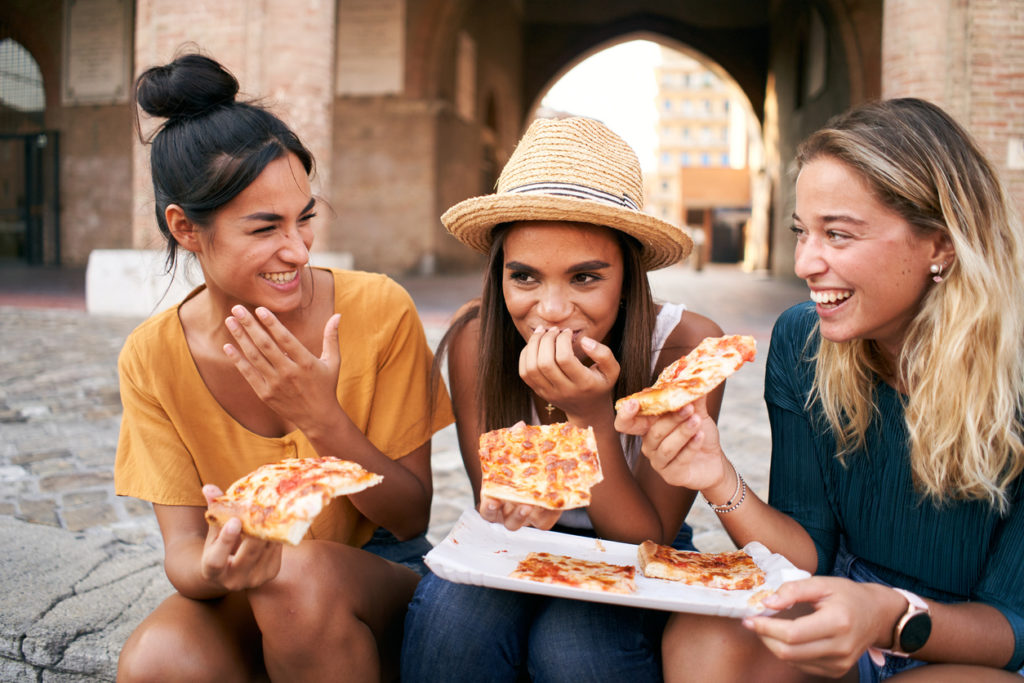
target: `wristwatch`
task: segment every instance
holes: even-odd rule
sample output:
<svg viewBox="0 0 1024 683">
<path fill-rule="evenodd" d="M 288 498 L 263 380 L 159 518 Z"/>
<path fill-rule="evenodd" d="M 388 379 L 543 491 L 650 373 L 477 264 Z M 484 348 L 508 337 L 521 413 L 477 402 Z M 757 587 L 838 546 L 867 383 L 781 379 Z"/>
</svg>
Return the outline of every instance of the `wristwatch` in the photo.
<svg viewBox="0 0 1024 683">
<path fill-rule="evenodd" d="M 884 664 L 884 654 L 890 654 L 899 657 L 908 657 L 925 645 L 930 635 L 932 626 L 929 607 L 925 601 L 915 594 L 899 588 L 892 588 L 908 600 L 908 608 L 898 620 L 894 628 L 892 649 L 869 648 L 869 653 L 873 661 L 880 666 Z"/>
<path fill-rule="evenodd" d="M 894 629 L 893 644 L 891 654 L 902 657 L 907 657 L 924 646 L 930 635 L 932 626 L 929 607 L 920 597 L 908 591 L 898 588 L 893 589 L 904 596 L 909 602 L 907 610 L 898 621 Z"/>
</svg>

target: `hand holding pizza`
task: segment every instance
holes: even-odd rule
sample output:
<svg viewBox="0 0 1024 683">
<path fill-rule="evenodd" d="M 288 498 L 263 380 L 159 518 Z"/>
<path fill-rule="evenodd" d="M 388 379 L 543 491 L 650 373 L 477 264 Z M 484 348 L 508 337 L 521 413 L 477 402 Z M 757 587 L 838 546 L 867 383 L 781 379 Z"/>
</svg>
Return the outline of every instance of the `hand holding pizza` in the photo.
<svg viewBox="0 0 1024 683">
<path fill-rule="evenodd" d="M 486 432 L 479 437 L 479 453 L 481 472 L 480 515 L 488 521 L 502 524 L 514 531 L 526 525 L 547 530 L 555 524 L 563 510 L 587 506 L 591 500 L 591 488 L 604 479 L 592 427 L 581 428 L 571 423 L 556 423 L 544 425 L 527 425 L 521 421 L 515 425 Z"/>
<path fill-rule="evenodd" d="M 341 317 L 337 314 L 331 316 L 324 328 L 322 353 L 318 359 L 266 308 L 257 307 L 254 315 L 242 306 L 236 305 L 225 323 L 238 345 L 225 344 L 224 351 L 261 400 L 281 416 L 302 430 L 304 424 L 326 424 L 334 417 L 330 414 L 338 408 L 336 390 L 340 367 L 340 354 L 338 348 L 338 328 Z"/>
<path fill-rule="evenodd" d="M 561 510 L 551 510 L 539 506 L 502 500 L 488 496 L 482 495 L 479 510 L 481 517 L 490 522 L 502 524 L 512 532 L 526 526 L 544 530 L 550 530 L 558 520 L 561 514 Z"/>
<path fill-rule="evenodd" d="M 697 490 L 712 488 L 731 478 L 730 468 L 720 446 L 718 427 L 707 411 L 706 396 L 675 411 L 656 416 L 639 415 L 637 402 L 633 399 L 620 405 L 615 422 L 616 429 L 622 433 L 642 435 L 641 449 L 655 470 L 670 484 Z"/>
<path fill-rule="evenodd" d="M 569 416 L 587 415 L 607 405 L 620 370 L 619 364 L 608 347 L 588 337 L 581 337 L 578 342 L 582 352 L 595 362 L 588 367 L 576 355 L 572 330 L 567 329 L 537 327 L 519 357 L 519 374 L 534 392 L 550 403 L 560 408 Z"/>
<path fill-rule="evenodd" d="M 835 678 L 855 667 L 861 654 L 874 644 L 881 633 L 891 633 L 893 615 L 884 616 L 870 608 L 897 593 L 878 584 L 855 582 L 845 578 L 819 576 L 784 584 L 772 595 L 764 599 L 763 605 L 775 610 L 785 610 L 802 603 L 810 605 L 814 612 L 797 618 L 759 616 L 743 619 L 743 625 L 758 635 L 762 641 L 777 657 L 810 674 Z"/>
<path fill-rule="evenodd" d="M 223 525 L 210 524 L 202 554 L 200 572 L 204 579 L 218 584 L 228 591 L 234 591 L 257 587 L 276 577 L 281 567 L 282 544 L 264 540 L 242 533 L 242 526 L 238 518 L 232 518 Z M 208 505 L 224 493 L 215 485 L 205 485 L 202 490 Z"/>
</svg>

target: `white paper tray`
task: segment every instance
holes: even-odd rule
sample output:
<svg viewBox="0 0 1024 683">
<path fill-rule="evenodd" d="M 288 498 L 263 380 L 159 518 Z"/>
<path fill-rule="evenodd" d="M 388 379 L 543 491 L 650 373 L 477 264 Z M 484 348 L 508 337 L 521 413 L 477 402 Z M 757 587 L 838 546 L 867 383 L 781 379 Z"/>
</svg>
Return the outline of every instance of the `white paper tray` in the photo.
<svg viewBox="0 0 1024 683">
<path fill-rule="evenodd" d="M 730 591 L 689 586 L 675 582 L 644 577 L 638 567 L 636 574 L 636 591 L 629 595 L 608 593 L 512 578 L 508 576 L 529 552 L 546 552 L 621 565 L 637 565 L 637 545 L 529 528 L 511 532 L 502 525 L 487 522 L 473 509 L 466 509 L 445 539 L 425 556 L 425 562 L 434 573 L 448 581 L 536 594 L 672 611 L 689 612 L 734 617 L 773 613 L 750 599 L 765 589 L 773 590 L 785 582 L 808 577 L 808 573 L 795 567 L 783 556 L 771 553 L 760 543 L 754 542 L 743 547 L 766 573 L 766 583 L 754 590 Z"/>
</svg>

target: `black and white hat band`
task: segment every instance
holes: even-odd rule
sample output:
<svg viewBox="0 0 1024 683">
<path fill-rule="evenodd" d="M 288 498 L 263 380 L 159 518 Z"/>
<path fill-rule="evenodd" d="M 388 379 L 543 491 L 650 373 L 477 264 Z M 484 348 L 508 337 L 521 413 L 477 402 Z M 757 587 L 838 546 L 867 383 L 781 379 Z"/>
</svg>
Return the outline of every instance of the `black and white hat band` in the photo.
<svg viewBox="0 0 1024 683">
<path fill-rule="evenodd" d="M 574 197 L 579 199 L 599 201 L 610 205 L 624 207 L 634 211 L 640 211 L 638 204 L 626 195 L 617 195 L 600 190 L 576 184 L 561 182 L 536 182 L 509 189 L 507 193 L 534 194 Z"/>
</svg>

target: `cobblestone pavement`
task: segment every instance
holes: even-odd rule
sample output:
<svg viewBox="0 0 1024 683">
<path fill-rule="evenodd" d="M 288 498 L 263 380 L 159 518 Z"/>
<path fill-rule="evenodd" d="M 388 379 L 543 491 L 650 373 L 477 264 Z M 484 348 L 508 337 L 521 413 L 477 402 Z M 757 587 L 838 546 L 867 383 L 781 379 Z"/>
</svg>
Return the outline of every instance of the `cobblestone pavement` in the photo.
<svg viewBox="0 0 1024 683">
<path fill-rule="evenodd" d="M 116 357 L 127 334 L 141 321 L 137 318 L 88 315 L 75 291 L 33 297 L 0 290 L 0 526 L 24 534 L 24 528 L 36 528 L 41 539 L 62 531 L 111 557 L 111 539 L 119 558 L 125 553 L 151 573 L 149 588 L 138 590 L 165 594 L 168 589 L 159 567 L 160 539 L 149 503 L 113 496 L 112 469 L 121 411 L 116 372 Z M 682 302 L 717 321 L 727 333 L 753 334 L 760 345 L 757 360 L 729 380 L 720 421 L 723 445 L 753 489 L 765 495 L 770 444 L 767 421 L 761 397 L 764 365 L 772 322 L 784 308 L 807 297 L 803 283 L 746 274 L 734 267 L 713 264 L 698 272 L 685 265 L 652 273 L 652 286 L 657 297 Z M 429 537 L 436 544 L 472 500 L 452 426 L 435 435 L 433 461 L 435 493 Z M 417 303 L 431 346 L 436 344 L 453 310 L 479 292 L 479 276 L 401 279 Z M 108 642 L 98 647 L 94 641 L 71 661 L 76 633 L 62 633 L 61 666 L 70 671 L 105 672 L 98 679 L 109 677 L 120 643 L 141 616 L 127 610 L 116 627 L 97 637 Z M 8 660 L 57 660 L 57 655 L 27 654 L 29 638 L 16 629 L 36 629 L 37 647 L 46 650 L 48 634 L 37 616 L 28 615 L 24 626 L 0 623 L 0 629 L 12 644 L 0 638 L 0 656 Z M 697 547 L 710 551 L 732 547 L 711 512 L 698 500 L 689 519 L 694 528 Z M 32 590 L 33 570 L 15 557 L 34 557 L 30 546 L 7 560 L 22 578 L 18 590 Z M 20 680 L 22 671 L 37 676 L 41 665 L 34 661 L 34 668 L 11 669 L 0 661 L 0 680 Z M 49 585 L 42 593 L 53 592 L 63 596 L 68 589 Z M 8 601 L 1 612 L 19 605 Z M 57 539 L 58 556 L 65 552 Z"/>
</svg>

